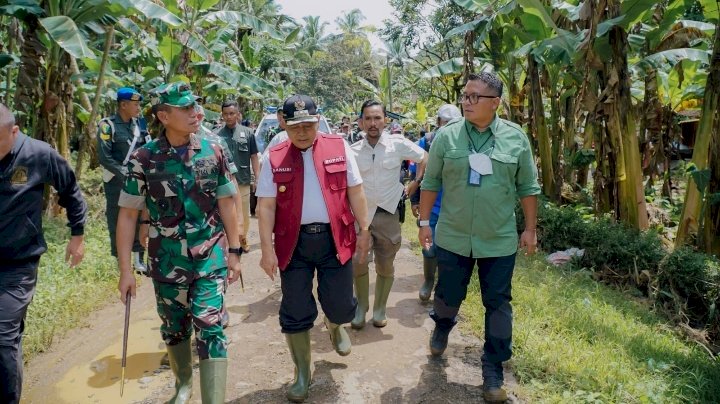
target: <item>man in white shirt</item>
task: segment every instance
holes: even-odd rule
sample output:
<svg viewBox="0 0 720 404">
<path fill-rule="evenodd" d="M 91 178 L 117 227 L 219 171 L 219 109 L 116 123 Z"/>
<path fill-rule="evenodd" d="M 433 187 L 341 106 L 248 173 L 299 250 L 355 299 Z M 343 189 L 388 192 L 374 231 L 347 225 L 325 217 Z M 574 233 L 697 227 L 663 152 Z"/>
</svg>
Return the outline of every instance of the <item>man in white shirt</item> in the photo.
<svg viewBox="0 0 720 404">
<path fill-rule="evenodd" d="M 270 149 L 264 157 L 257 187 L 259 226 L 262 255 L 260 265 L 270 278 L 274 279 L 278 267 L 280 271 L 282 298 L 279 314 L 281 329 L 286 338 L 295 367 L 295 380 L 288 390 L 287 397 L 290 401 L 301 402 L 307 398 L 310 383 L 311 347 L 309 331 L 318 315 L 317 306 L 313 293 L 313 280 L 317 272 L 317 295 L 325 315 L 325 322 L 336 352 L 343 356 L 351 353 L 351 341 L 342 325 L 351 320 L 355 314 L 356 304 L 352 294 L 353 276 L 351 257 L 356 248 L 360 256 L 367 256 L 370 238 L 366 204 L 360 175 L 352 152 L 346 142 L 338 136 L 319 132 L 317 107 L 313 99 L 304 95 L 293 95 L 286 100 L 282 109 L 290 140 Z M 355 221 L 360 225 L 360 232 L 356 236 Z"/>
<path fill-rule="evenodd" d="M 417 178 L 422 178 L 427 160 L 427 153 L 420 147 L 404 137 L 385 132 L 386 111 L 384 105 L 377 101 L 369 100 L 361 106 L 360 125 L 366 135 L 364 139 L 354 143 L 351 147 L 355 155 L 362 178 L 368 206 L 368 219 L 370 223 L 371 245 L 377 274 L 373 310 L 373 326 L 383 327 L 387 324 L 386 313 L 387 300 L 394 280 L 394 258 L 400 247 L 401 237 L 401 230 L 398 206 L 403 197 L 404 185 L 398 181 L 402 162 L 407 159 L 418 163 Z M 354 283 L 358 304 L 355 316 L 351 323 L 353 329 L 362 329 L 365 324 L 365 314 L 369 309 L 369 266 L 366 260 L 356 254 L 353 260 Z M 418 186 L 419 182 L 413 181 L 408 185 L 407 194 L 413 194 Z"/>
</svg>

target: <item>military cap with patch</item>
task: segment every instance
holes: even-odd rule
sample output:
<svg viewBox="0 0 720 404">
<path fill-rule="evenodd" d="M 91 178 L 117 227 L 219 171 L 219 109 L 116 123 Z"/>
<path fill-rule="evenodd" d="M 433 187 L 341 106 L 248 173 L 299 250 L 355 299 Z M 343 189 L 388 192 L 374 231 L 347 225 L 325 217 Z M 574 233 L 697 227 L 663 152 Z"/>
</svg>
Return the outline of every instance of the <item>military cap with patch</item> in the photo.
<svg viewBox="0 0 720 404">
<path fill-rule="evenodd" d="M 190 85 L 184 82 L 176 82 L 161 86 L 155 91 L 159 97 L 159 103 L 175 107 L 185 107 L 195 105 L 196 101 L 201 98 L 193 94 Z"/>
<path fill-rule="evenodd" d="M 282 106 L 283 116 L 287 125 L 291 126 L 303 122 L 318 122 L 318 113 L 316 105 L 314 101 L 311 97 L 304 95 L 293 95 L 285 100 L 283 107 Z"/>
<path fill-rule="evenodd" d="M 143 96 L 139 92 L 132 88 L 128 87 L 123 87 L 119 89 L 118 88 L 116 101 L 143 101 Z"/>
</svg>

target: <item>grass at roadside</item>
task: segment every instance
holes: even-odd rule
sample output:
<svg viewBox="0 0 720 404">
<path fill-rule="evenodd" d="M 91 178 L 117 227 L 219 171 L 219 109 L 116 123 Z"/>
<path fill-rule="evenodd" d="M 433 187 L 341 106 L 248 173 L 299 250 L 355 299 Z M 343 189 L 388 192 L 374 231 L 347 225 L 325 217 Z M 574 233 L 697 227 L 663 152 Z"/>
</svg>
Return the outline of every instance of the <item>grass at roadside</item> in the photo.
<svg viewBox="0 0 720 404">
<path fill-rule="evenodd" d="M 85 258 L 79 267 L 72 269 L 64 261 L 65 249 L 69 236 L 69 229 L 65 226 L 66 218 L 60 217 L 55 219 L 45 220 L 44 227 L 45 235 L 48 245 L 48 250 L 41 259 L 35 296 L 28 310 L 23 345 L 25 360 L 29 360 L 37 354 L 46 350 L 52 343 L 54 339 L 60 336 L 66 331 L 82 325 L 90 312 L 103 304 L 116 295 L 117 271 L 115 260 L 109 253 L 107 230 L 103 222 L 89 223 L 85 231 Z"/>
<path fill-rule="evenodd" d="M 513 281 L 514 331 L 514 355 L 510 364 L 520 384 L 519 397 L 529 402 L 620 402 L 624 403 L 679 402 L 720 402 L 720 366 L 704 349 L 682 337 L 643 300 L 594 281 L 588 273 L 549 267 L 541 254 L 531 258 L 519 257 Z M 484 313 L 479 294 L 477 276 L 473 277 L 468 295 L 461 312 L 462 318 L 461 326 L 483 339 Z M 419 253 L 415 221 L 408 215 L 408 222 L 403 227 L 403 236 Z"/>
<path fill-rule="evenodd" d="M 29 306 L 23 342 L 24 358 L 27 361 L 49 348 L 53 340 L 61 336 L 68 330 L 84 325 L 89 313 L 115 297 L 118 277 L 115 259 L 111 256 L 103 206 L 105 202 L 99 170 L 85 172 L 81 187 L 89 207 L 85 233 L 85 258 L 79 267 L 72 269 L 64 262 L 66 246 L 70 236 L 64 213 L 59 217 L 50 219 L 44 218 L 43 227 L 48 250 L 41 258 L 35 295 L 33 301 Z"/>
</svg>

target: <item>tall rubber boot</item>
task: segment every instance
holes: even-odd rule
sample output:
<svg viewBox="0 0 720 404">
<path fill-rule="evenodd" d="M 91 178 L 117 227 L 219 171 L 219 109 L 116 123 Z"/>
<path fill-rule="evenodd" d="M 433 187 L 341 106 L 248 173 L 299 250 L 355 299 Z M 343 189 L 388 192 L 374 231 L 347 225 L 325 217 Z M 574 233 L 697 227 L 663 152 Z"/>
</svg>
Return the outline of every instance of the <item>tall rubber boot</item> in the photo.
<svg viewBox="0 0 720 404">
<path fill-rule="evenodd" d="M 351 341 L 344 327 L 341 325 L 333 323 L 325 316 L 324 322 L 328 330 L 330 335 L 331 341 L 336 352 L 341 356 L 346 356 L 350 354 L 352 346 Z"/>
<path fill-rule="evenodd" d="M 421 287 L 419 293 L 419 297 L 422 302 L 426 302 L 429 301 L 434 286 L 436 269 L 437 269 L 437 257 L 423 257 L 424 282 Z"/>
<path fill-rule="evenodd" d="M 350 322 L 353 329 L 362 329 L 365 325 L 365 315 L 369 309 L 369 273 L 365 274 L 354 278 L 355 293 L 358 302 L 354 319 Z"/>
<path fill-rule="evenodd" d="M 302 402 L 308 398 L 308 393 L 311 377 L 311 348 L 309 331 L 305 331 L 299 333 L 289 334 L 285 334 L 286 338 L 295 367 L 294 376 L 294 381 L 288 390 L 286 395 L 288 400 L 295 402 Z"/>
<path fill-rule="evenodd" d="M 225 401 L 225 396 L 227 373 L 227 358 L 213 358 L 200 361 L 200 379 L 202 404 L 223 404 Z"/>
<path fill-rule="evenodd" d="M 387 302 L 394 279 L 393 277 L 386 277 L 378 274 L 376 278 L 375 294 L 373 310 L 373 325 L 379 328 L 387 326 L 386 309 Z"/>
<path fill-rule="evenodd" d="M 181 404 L 188 403 L 192 395 L 192 366 L 191 343 L 190 338 L 175 345 L 167 345 L 167 349 L 170 366 L 175 377 L 175 395 L 170 399 L 169 403 L 174 404 Z"/>
</svg>

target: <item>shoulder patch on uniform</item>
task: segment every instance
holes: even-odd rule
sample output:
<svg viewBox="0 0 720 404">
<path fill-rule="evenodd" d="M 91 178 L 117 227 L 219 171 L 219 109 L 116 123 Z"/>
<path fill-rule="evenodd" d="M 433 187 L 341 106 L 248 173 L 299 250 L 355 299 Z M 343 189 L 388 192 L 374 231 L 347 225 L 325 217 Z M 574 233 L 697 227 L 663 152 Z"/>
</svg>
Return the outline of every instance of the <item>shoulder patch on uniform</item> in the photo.
<svg viewBox="0 0 720 404">
<path fill-rule="evenodd" d="M 100 125 L 100 138 L 105 141 L 109 141 L 111 138 L 112 133 L 112 129 L 109 123 L 105 122 L 101 122 Z"/>
</svg>

